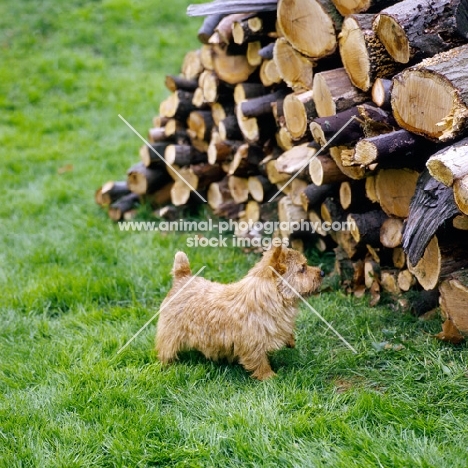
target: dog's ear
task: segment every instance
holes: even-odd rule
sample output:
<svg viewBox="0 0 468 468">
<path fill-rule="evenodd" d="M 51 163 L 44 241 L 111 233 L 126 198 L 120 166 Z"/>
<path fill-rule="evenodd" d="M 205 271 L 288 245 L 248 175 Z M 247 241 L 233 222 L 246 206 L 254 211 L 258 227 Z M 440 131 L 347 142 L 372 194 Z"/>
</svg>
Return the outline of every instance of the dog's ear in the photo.
<svg viewBox="0 0 468 468">
<path fill-rule="evenodd" d="M 285 264 L 283 263 L 284 259 L 284 254 L 283 247 L 284 246 L 280 245 L 275 247 L 274 246 L 270 260 L 270 265 L 278 274 L 282 275 L 286 272 L 287 268 Z"/>
</svg>

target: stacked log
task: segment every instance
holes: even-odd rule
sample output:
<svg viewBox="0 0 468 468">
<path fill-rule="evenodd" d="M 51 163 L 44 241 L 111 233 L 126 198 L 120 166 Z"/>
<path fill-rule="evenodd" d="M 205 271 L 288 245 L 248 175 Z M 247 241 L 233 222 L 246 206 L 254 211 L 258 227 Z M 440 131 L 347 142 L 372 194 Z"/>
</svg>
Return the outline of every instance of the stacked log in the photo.
<svg viewBox="0 0 468 468">
<path fill-rule="evenodd" d="M 335 270 L 345 289 L 359 296 L 369 290 L 372 305 L 378 303 L 382 291 L 392 294 L 401 306 L 423 313 L 439 304 L 450 325 L 444 328 L 468 333 L 468 250 L 465 246 L 468 239 L 468 80 L 465 72 L 468 61 L 468 4 L 459 0 L 405 0 L 399 3 L 389 0 L 250 0 L 216 0 L 212 3 L 189 6 L 189 15 L 206 16 L 198 34 L 201 47 L 186 54 L 179 75 L 168 75 L 165 82 L 170 94 L 161 104 L 148 134 L 148 144 L 140 148 L 140 161 L 128 169 L 126 181 L 105 183 L 95 194 L 96 202 L 108 208 L 109 216 L 116 221 L 132 218 L 139 203 L 150 204 L 156 216 L 170 219 L 183 215 L 182 208 L 207 202 L 216 215 L 241 221 L 284 221 L 302 228 L 281 228 L 279 233 L 300 250 L 309 243 L 321 250 L 336 250 Z M 253 233 L 236 231 L 237 236 Z"/>
</svg>

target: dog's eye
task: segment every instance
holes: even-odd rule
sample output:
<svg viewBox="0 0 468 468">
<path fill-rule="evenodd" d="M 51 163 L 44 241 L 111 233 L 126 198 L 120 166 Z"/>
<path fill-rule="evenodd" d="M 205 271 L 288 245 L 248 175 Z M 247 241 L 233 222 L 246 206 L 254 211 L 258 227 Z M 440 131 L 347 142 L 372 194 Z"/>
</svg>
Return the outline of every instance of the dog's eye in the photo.
<svg viewBox="0 0 468 468">
<path fill-rule="evenodd" d="M 307 269 L 307 265 L 303 265 L 300 271 L 301 273 L 305 273 Z"/>
</svg>

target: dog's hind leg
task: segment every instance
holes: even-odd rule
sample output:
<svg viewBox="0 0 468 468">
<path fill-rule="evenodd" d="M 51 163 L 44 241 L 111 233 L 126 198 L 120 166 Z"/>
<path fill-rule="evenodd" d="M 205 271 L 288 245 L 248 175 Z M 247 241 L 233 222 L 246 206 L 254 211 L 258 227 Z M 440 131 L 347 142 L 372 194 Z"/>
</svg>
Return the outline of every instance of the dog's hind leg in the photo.
<svg viewBox="0 0 468 468">
<path fill-rule="evenodd" d="M 247 356 L 238 358 L 240 363 L 247 371 L 253 372 L 251 377 L 261 380 L 265 380 L 272 377 L 276 375 L 272 369 L 269 362 L 268 358 L 266 354 L 257 357 Z"/>
</svg>

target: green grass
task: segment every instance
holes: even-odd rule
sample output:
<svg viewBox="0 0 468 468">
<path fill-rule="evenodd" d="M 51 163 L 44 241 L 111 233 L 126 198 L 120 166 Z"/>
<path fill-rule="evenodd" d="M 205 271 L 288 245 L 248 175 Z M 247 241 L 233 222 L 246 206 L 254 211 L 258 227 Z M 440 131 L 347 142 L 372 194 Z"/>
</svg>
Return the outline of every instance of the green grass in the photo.
<svg viewBox="0 0 468 468">
<path fill-rule="evenodd" d="M 5 0 L 0 4 L 0 168 L 1 172 L 0 235 L 0 467 L 142 467 L 146 466 L 215 467 L 241 466 L 302 467 L 465 467 L 468 442 L 468 371 L 466 346 L 452 347 L 437 342 L 430 336 L 439 330 L 439 320 L 424 322 L 386 307 L 368 308 L 366 299 L 358 300 L 338 292 L 322 294 L 311 302 L 359 351 L 355 356 L 305 308 L 300 316 L 296 349 L 279 351 L 271 359 L 279 377 L 264 383 L 254 381 L 238 366 L 208 362 L 195 353 L 189 353 L 175 366 L 161 368 L 153 353 L 154 322 L 120 356 L 115 353 L 155 312 L 169 288 L 173 253 L 178 249 L 187 250 L 195 270 L 206 264 L 205 277 L 224 282 L 240 278 L 257 258 L 234 249 L 189 249 L 184 236 L 120 232 L 93 203 L 93 192 L 102 182 L 123 176 L 128 166 L 137 159 L 140 143 L 116 115 L 120 113 L 144 134 L 165 95 L 164 74 L 177 72 L 185 52 L 198 46 L 195 34 L 201 20 L 185 18 L 184 11 L 188 1 L 113 0 L 101 1 L 34 2 Z M 72 163 L 73 170 L 59 175 L 58 169 Z"/>
</svg>

